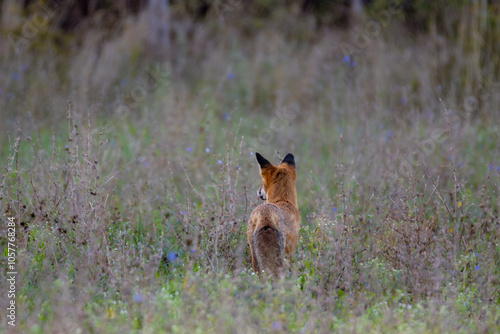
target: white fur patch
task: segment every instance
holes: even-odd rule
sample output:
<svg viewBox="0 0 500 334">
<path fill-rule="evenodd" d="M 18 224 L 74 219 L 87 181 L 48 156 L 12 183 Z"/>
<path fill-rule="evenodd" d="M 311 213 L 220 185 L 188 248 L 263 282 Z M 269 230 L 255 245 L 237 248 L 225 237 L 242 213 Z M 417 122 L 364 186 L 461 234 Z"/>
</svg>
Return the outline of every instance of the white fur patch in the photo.
<svg viewBox="0 0 500 334">
<path fill-rule="evenodd" d="M 257 194 L 262 200 L 266 200 L 267 199 L 266 194 L 263 188 L 259 188 L 258 192 L 257 193 Z"/>
</svg>

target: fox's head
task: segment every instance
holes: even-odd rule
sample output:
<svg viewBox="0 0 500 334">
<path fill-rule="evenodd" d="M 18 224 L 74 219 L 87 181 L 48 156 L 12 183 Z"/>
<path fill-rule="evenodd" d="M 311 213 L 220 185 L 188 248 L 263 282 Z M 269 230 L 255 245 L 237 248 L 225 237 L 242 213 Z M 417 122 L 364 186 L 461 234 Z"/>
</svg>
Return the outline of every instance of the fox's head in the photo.
<svg viewBox="0 0 500 334">
<path fill-rule="evenodd" d="M 272 164 L 260 154 L 256 152 L 256 157 L 259 164 L 262 181 L 261 186 L 258 191 L 258 196 L 263 200 L 267 200 L 268 202 L 285 201 L 289 201 L 296 206 L 296 190 L 295 186 L 296 176 L 296 168 L 293 154 L 288 153 L 278 166 Z"/>
</svg>

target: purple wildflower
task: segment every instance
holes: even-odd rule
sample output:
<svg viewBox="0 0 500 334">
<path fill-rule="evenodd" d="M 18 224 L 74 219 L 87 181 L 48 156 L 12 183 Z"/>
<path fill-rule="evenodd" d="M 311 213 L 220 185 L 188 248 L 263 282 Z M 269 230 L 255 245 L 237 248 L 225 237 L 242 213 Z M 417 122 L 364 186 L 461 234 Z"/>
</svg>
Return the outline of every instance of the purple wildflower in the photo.
<svg viewBox="0 0 500 334">
<path fill-rule="evenodd" d="M 178 258 L 178 254 L 174 252 L 170 252 L 167 256 L 167 259 L 170 261 L 174 261 Z"/>
<path fill-rule="evenodd" d="M 133 298 L 134 302 L 139 303 L 141 303 L 143 300 L 143 295 L 140 293 L 138 293 L 134 295 Z"/>
</svg>

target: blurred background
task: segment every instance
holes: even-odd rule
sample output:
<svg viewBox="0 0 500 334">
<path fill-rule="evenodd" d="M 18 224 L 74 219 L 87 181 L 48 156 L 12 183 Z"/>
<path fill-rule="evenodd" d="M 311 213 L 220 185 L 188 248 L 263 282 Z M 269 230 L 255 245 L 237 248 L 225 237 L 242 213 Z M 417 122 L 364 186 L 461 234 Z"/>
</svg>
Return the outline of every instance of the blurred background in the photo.
<svg viewBox="0 0 500 334">
<path fill-rule="evenodd" d="M 193 1 L 1 1 L 0 109 L 2 113 L 1 140 L 5 143 L 19 123 L 27 135 L 37 132 L 40 140 L 49 142 L 53 131 L 68 131 L 63 118 L 67 116 L 70 100 L 74 117 L 83 122 L 91 121 L 114 126 L 112 144 L 129 153 L 128 160 L 144 154 L 131 147 L 134 141 L 126 137 L 133 128 L 135 138 L 148 137 L 147 148 L 156 143 L 169 143 L 162 154 L 168 158 L 169 152 L 185 152 L 188 147 L 201 153 L 212 147 L 224 147 L 227 137 L 220 129 L 238 129 L 240 137 L 246 135 L 248 152 L 259 148 L 269 154 L 281 149 L 296 150 L 302 145 L 323 154 L 335 145 L 341 133 L 356 141 L 357 151 L 374 134 L 392 139 L 395 129 L 414 128 L 416 123 L 433 124 L 443 119 L 443 107 L 447 108 L 458 125 L 482 124 L 485 131 L 499 117 L 499 4 L 494 1 L 400 1 L 368 0 L 240 1 Z M 1 145 L 0 156 L 5 157 L 9 146 Z M 276 131 L 281 126 L 291 125 L 290 131 Z"/>
<path fill-rule="evenodd" d="M 396 308 L 380 309 L 378 302 L 400 300 L 410 306 L 429 297 L 437 307 L 413 314 L 431 329 L 440 322 L 442 331 L 490 330 L 498 317 L 499 233 L 500 113 L 500 3 L 495 0 L 276 0 L 118 0 L 114 1 L 76 0 L 0 0 L 0 160 L 2 164 L 0 198 L 3 215 L 16 217 L 19 224 L 19 287 L 25 330 L 72 332 L 75 326 L 89 332 L 160 326 L 174 331 L 162 317 L 152 315 L 156 304 L 185 332 L 194 332 L 200 322 L 217 332 L 274 328 L 275 316 L 283 320 L 280 309 L 265 309 L 270 318 L 246 317 L 255 290 L 250 289 L 244 302 L 223 290 L 218 295 L 229 297 L 201 306 L 196 302 L 210 299 L 209 291 L 227 276 L 229 289 L 243 290 L 254 285 L 244 236 L 247 216 L 259 202 L 255 194 L 260 182 L 255 151 L 277 164 L 289 151 L 295 155 L 298 171 L 297 185 L 303 237 L 292 270 L 290 308 L 313 307 L 297 314 L 295 325 L 284 321 L 275 326 L 288 332 L 310 328 L 324 333 L 365 315 L 367 328 L 374 326 L 370 314 L 384 314 L 391 325 L 410 318 Z M 126 318 L 150 295 L 150 304 L 144 303 L 144 317 Z M 300 305 L 295 305 L 296 288 L 308 295 Z M 199 316 L 194 323 L 190 317 L 192 305 L 198 305 Z M 224 312 L 234 312 L 235 322 L 225 321 Z M 336 324 L 326 323 L 332 313 L 341 320 Z M 171 301 L 155 303 L 156 295 Z M 497 316 L 485 322 L 489 311 Z M 185 316 L 175 313 L 185 306 Z M 442 305 L 448 313 L 435 312 Z M 202 314 L 217 315 L 215 320 Z"/>
<path fill-rule="evenodd" d="M 191 90 L 202 103 L 210 99 L 220 104 L 219 113 L 235 114 L 235 108 L 256 114 L 294 101 L 302 110 L 317 111 L 324 108 L 339 109 L 331 102 L 318 101 L 319 95 L 340 95 L 346 98 L 336 103 L 385 104 L 403 114 L 414 111 L 424 112 L 432 106 L 422 106 L 428 100 L 449 99 L 448 104 L 464 109 L 475 119 L 497 112 L 491 104 L 499 73 L 499 4 L 494 1 L 430 1 L 338 0 L 268 1 L 262 0 L 186 1 L 32 1 L 1 1 L 2 54 L 1 111 L 10 123 L 17 117 L 24 118 L 29 113 L 37 122 L 63 112 L 66 100 L 70 99 L 101 117 L 114 117 L 118 113 L 142 115 L 149 101 L 178 89 Z M 146 94 L 135 85 L 142 79 L 153 81 Z M 147 68 L 152 64 L 159 66 L 157 77 L 149 78 Z M 356 115 L 367 109 L 358 104 L 351 108 Z M 364 91 L 351 100 L 343 92 L 354 93 L 358 89 Z M 116 104 L 125 104 L 126 108 L 119 109 Z"/>
</svg>

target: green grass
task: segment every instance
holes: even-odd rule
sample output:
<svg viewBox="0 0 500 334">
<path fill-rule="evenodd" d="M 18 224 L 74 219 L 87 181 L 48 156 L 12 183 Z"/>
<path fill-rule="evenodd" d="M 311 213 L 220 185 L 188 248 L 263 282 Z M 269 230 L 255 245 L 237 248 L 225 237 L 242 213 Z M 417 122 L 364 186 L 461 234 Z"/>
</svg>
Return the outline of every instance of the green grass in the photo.
<svg viewBox="0 0 500 334">
<path fill-rule="evenodd" d="M 18 56 L 11 50 L 1 56 L 2 88 L 15 95 L 0 102 L 5 119 L 0 126 L 2 168 L 0 206 L 4 218 L 17 217 L 17 327 L 21 332 L 128 333 L 224 333 L 299 332 L 444 333 L 497 332 L 500 326 L 500 232 L 499 224 L 500 158 L 498 89 L 475 97 L 474 82 L 464 75 L 457 84 L 457 74 L 470 68 L 469 53 L 456 41 L 439 38 L 429 31 L 426 39 L 406 32 L 394 21 L 357 56 L 354 68 L 345 62 L 338 43 L 354 39 L 352 32 L 330 29 L 295 39 L 275 23 L 265 24 L 260 33 L 247 35 L 243 29 L 227 29 L 219 20 L 194 24 L 189 38 L 196 38 L 196 53 L 179 39 L 172 60 L 154 64 L 127 36 L 127 28 L 105 44 L 111 50 L 131 50 L 131 57 L 99 58 L 97 70 L 89 67 L 88 56 L 99 47 L 89 34 L 86 46 L 55 58 L 53 49 L 37 50 Z M 289 152 L 294 154 L 298 169 L 297 192 L 302 219 L 299 246 L 284 280 L 273 285 L 260 284 L 249 263 L 245 234 L 248 215 L 260 201 L 255 195 L 260 182 L 255 157 L 256 150 L 275 163 Z M 147 74 L 148 65 L 158 66 L 165 73 L 158 86 L 132 107 L 130 97 Z M 463 109 L 464 99 L 473 96 L 480 102 L 472 111 Z M 478 75 L 492 74 L 492 83 L 499 75 L 480 65 Z M 19 64 L 27 64 L 26 74 L 15 80 Z M 6 273 L 1 271 L 0 291 L 7 290 Z M 179 34 L 189 35 L 183 23 L 175 21 Z M 10 331 L 2 312 L 1 331 Z M 6 249 L 6 238 L 0 237 L 1 250 Z M 129 27 L 142 37 L 148 32 Z M 1 257 L 0 266 L 7 267 L 6 257 Z M 8 233 L 3 223 L 1 235 Z M 2 297 L 0 307 L 8 307 Z"/>
</svg>

